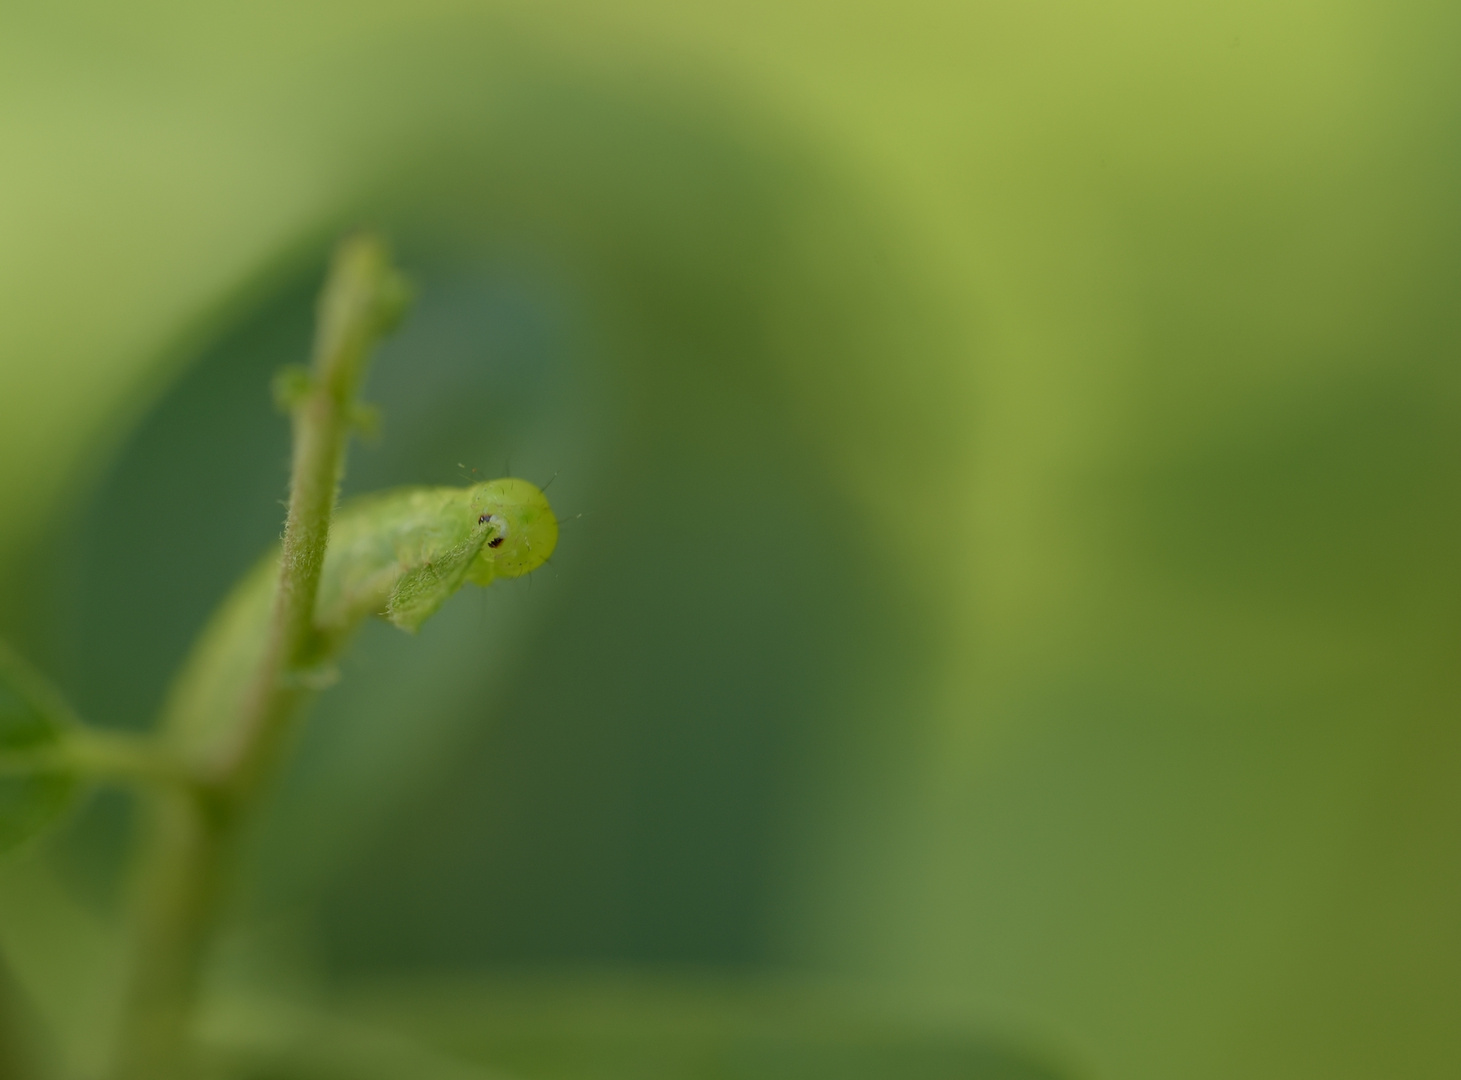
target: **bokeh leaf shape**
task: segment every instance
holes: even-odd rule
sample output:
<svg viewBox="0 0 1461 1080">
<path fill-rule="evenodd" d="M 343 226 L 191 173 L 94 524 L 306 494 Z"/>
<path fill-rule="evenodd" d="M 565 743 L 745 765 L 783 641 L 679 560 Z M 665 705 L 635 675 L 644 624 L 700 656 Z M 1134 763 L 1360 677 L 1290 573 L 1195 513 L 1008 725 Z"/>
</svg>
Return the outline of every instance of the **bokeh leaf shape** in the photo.
<svg viewBox="0 0 1461 1080">
<path fill-rule="evenodd" d="M 48 685 L 18 657 L 0 643 L 0 760 L 22 765 L 27 757 L 57 745 L 64 737 L 70 711 Z M 27 769 L 12 766 L 0 772 L 0 852 L 8 851 L 45 829 L 68 809 L 77 791 L 77 777 L 71 772 L 53 768 Z"/>
</svg>

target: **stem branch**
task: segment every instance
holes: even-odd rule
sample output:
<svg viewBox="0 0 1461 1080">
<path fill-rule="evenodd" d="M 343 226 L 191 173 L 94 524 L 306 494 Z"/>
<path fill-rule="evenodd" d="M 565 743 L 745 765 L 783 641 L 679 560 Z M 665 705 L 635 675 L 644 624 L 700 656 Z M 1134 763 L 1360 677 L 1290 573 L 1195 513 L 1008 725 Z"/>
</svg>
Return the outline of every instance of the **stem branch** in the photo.
<svg viewBox="0 0 1461 1080">
<path fill-rule="evenodd" d="M 187 762 L 175 755 L 153 738 L 78 726 L 67 732 L 57 741 L 29 748 L 0 751 L 0 775 L 21 775 L 37 773 L 74 774 L 88 780 L 105 780 L 173 787 L 185 787 L 198 783 L 199 778 Z"/>
<path fill-rule="evenodd" d="M 113 1071 L 118 1080 L 172 1080 L 188 1073 L 187 1044 L 199 977 L 240 823 L 249 815 L 284 743 L 310 680 L 301 676 L 314 661 L 319 639 L 314 624 L 315 603 L 349 435 L 361 411 L 356 399 L 373 344 L 392 328 L 404 310 L 408 291 L 379 240 L 362 234 L 345 240 L 336 251 L 317 311 L 317 330 L 309 376 L 292 383 L 293 458 L 289 501 L 274 604 L 263 656 L 246 689 L 239 723 L 206 766 L 206 777 L 184 789 L 154 793 L 153 847 L 142 879 L 136 918 L 132 979 L 124 1006 L 122 1041 Z"/>
</svg>

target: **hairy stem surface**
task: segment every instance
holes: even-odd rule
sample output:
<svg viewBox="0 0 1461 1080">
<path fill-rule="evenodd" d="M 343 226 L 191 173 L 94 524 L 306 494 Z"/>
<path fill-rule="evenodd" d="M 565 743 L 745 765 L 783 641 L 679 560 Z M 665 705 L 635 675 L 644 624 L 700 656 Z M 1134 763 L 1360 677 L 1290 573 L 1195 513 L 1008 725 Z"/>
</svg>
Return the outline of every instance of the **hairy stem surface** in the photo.
<svg viewBox="0 0 1461 1080">
<path fill-rule="evenodd" d="M 187 1048 L 199 978 L 240 826 L 248 818 L 311 682 L 307 671 L 318 661 L 315 606 L 348 438 L 360 410 L 356 399 L 370 353 L 377 340 L 395 324 L 404 307 L 407 292 L 378 239 L 357 235 L 339 246 L 319 302 L 316 340 L 309 377 L 296 379 L 291 400 L 294 445 L 289 504 L 273 606 L 262 655 L 246 687 L 241 715 L 187 786 L 153 792 L 150 806 L 151 848 L 143 867 L 136 901 L 131 978 L 123 1009 L 121 1035 L 113 1071 L 114 1080 L 174 1080 L 190 1072 Z"/>
</svg>

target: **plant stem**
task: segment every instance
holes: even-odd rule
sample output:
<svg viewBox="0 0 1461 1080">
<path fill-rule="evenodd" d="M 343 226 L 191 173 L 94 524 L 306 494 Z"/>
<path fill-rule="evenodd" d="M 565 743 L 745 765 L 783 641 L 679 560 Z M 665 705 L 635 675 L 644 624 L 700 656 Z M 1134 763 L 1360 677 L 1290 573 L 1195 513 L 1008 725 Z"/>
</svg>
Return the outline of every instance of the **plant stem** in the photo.
<svg viewBox="0 0 1461 1080">
<path fill-rule="evenodd" d="M 279 581 L 267 649 L 246 698 L 242 723 L 217 763 L 220 783 L 242 798 L 266 771 L 301 697 L 306 693 L 302 675 L 311 665 L 315 648 L 314 609 L 327 542 L 330 519 L 337 497 L 348 438 L 360 410 L 356 398 L 372 346 L 398 319 L 407 296 L 403 282 L 391 269 L 385 250 L 374 238 L 358 237 L 341 245 L 319 304 L 317 333 L 310 382 L 293 410 L 294 453 L 288 514 L 282 546 Z"/>
<path fill-rule="evenodd" d="M 186 787 L 197 782 L 198 776 L 188 763 L 172 753 L 156 739 L 79 726 L 67 731 L 58 741 L 31 748 L 0 751 L 0 776 L 51 773 L 80 776 L 89 781 L 120 781 L 167 787 Z"/>
<path fill-rule="evenodd" d="M 17 746 L 13 739 L 0 750 L 0 776 L 52 773 L 78 775 L 89 780 L 120 780 L 167 785 L 189 783 L 192 777 L 187 765 L 158 743 L 156 739 L 90 727 L 83 723 L 58 690 L 39 672 L 5 644 L 0 641 L 0 681 L 33 710 L 43 726 L 25 733 Z"/>
<path fill-rule="evenodd" d="M 317 309 L 317 330 L 309 379 L 297 381 L 292 407 L 294 445 L 290 493 L 274 606 L 264 655 L 249 684 L 237 728 L 229 734 L 219 753 L 206 764 L 206 776 L 187 789 L 155 792 L 152 808 L 153 845 L 143 875 L 136 916 L 132 980 L 124 1006 L 120 1047 L 113 1072 L 117 1080 L 172 1080 L 189 1072 L 187 1042 L 200 975 L 240 825 L 248 818 L 288 736 L 310 680 L 304 676 L 316 658 L 315 602 L 348 439 L 360 409 L 356 399 L 372 347 L 395 323 L 404 309 L 407 291 L 378 239 L 362 235 L 347 239 L 338 247 Z"/>
</svg>

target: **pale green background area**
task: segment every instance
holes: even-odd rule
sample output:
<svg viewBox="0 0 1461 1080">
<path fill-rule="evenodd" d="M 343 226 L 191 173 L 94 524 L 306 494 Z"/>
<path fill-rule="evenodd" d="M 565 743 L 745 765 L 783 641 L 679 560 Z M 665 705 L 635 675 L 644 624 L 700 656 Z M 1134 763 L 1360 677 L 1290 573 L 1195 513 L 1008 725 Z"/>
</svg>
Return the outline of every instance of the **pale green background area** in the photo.
<svg viewBox="0 0 1461 1080">
<path fill-rule="evenodd" d="M 1052 1045 L 1099 1077 L 1453 1076 L 1459 1063 L 1457 600 L 1461 124 L 1458 15 L 1444 4 L 608 5 L 7 5 L 0 39 L 0 556 L 14 564 L 105 467 L 110 446 L 231 313 L 250 311 L 362 206 L 448 236 L 469 216 L 476 237 L 514 231 L 552 254 L 583 306 L 573 331 L 631 415 L 658 416 L 656 453 L 583 455 L 673 507 L 742 465 L 740 434 L 703 426 L 721 396 L 768 426 L 769 457 L 805 455 L 787 474 L 816 477 L 853 539 L 829 561 L 892 610 L 884 659 L 823 690 L 808 712 L 846 720 L 846 746 L 826 737 L 786 815 L 755 962 L 851 975 Z M 698 538 L 655 519 L 641 543 L 694 581 Z M 568 585 L 639 571 L 633 535 Z M 675 146 L 731 146 L 720 204 L 714 152 L 681 177 Z M 673 358 L 701 349 L 738 398 Z M 718 267 L 740 300 L 714 309 Z M 677 256 L 695 273 L 683 296 L 672 292 Z M 753 311 L 754 330 L 712 321 Z"/>
</svg>

